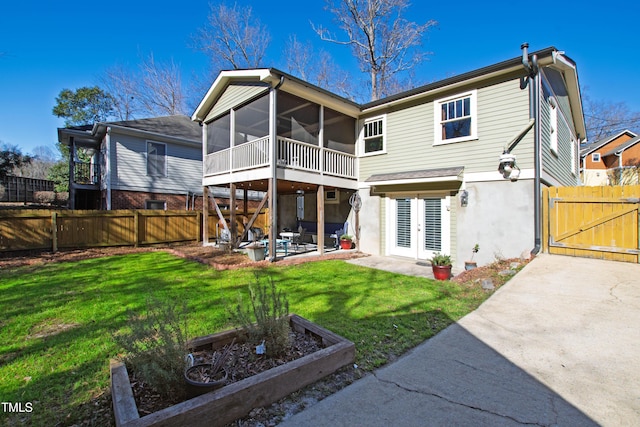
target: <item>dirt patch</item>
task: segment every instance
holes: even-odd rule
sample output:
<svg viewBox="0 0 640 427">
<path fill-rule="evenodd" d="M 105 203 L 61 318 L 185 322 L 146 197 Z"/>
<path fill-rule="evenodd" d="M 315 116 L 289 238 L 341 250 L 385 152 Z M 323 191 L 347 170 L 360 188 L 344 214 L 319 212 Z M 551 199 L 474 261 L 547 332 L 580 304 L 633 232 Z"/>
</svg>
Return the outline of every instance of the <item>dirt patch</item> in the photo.
<svg viewBox="0 0 640 427">
<path fill-rule="evenodd" d="M 512 259 L 500 259 L 488 265 L 479 267 L 471 270 L 464 271 L 453 278 L 451 280 L 457 283 L 469 286 L 477 286 L 484 280 L 491 280 L 493 284 L 496 288 L 507 282 L 511 277 L 525 266 L 531 259 L 510 258 Z"/>
<path fill-rule="evenodd" d="M 11 269 L 23 266 L 32 266 L 55 262 L 64 262 L 118 255 L 155 251 L 165 251 L 174 255 L 208 265 L 218 270 L 223 270 L 273 265 L 269 260 L 257 262 L 251 261 L 248 256 L 240 252 L 224 251 L 212 246 L 204 246 L 200 243 L 188 243 L 165 246 L 139 247 L 115 247 L 69 250 L 62 250 L 55 253 L 46 251 L 29 251 L 0 253 L 0 269 Z M 332 259 L 350 259 L 365 256 L 364 254 L 352 251 L 335 251 L 319 256 L 303 256 L 282 258 L 277 261 L 277 265 L 294 265 L 309 262 Z"/>
</svg>

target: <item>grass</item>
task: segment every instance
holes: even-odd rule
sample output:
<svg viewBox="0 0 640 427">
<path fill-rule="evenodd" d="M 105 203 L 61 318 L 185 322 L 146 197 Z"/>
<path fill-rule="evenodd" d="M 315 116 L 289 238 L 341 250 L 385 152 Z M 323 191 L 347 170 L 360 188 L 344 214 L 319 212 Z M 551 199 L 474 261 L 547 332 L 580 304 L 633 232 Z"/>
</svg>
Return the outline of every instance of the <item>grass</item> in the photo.
<svg viewBox="0 0 640 427">
<path fill-rule="evenodd" d="M 208 334 L 229 328 L 225 304 L 236 299 L 239 292 L 246 293 L 248 284 L 254 282 L 253 272 L 248 269 L 220 271 L 162 252 L 148 252 L 65 263 L 55 263 L 0 272 L 0 394 L 2 402 L 31 403 L 32 412 L 10 413 L 4 410 L 0 415 L 0 424 L 70 425 L 89 420 L 100 426 L 111 420 L 109 396 L 109 359 L 119 356 L 121 351 L 112 335 L 126 327 L 127 310 L 142 311 L 149 297 L 186 301 L 189 311 L 189 335 L 193 337 Z M 264 270 L 288 296 L 291 311 L 353 341 L 357 348 L 356 363 L 362 371 L 369 371 L 393 359 L 476 308 L 489 295 L 478 288 L 391 273 L 352 265 L 342 261 L 335 260 L 309 263 L 296 266 L 272 266 Z"/>
</svg>

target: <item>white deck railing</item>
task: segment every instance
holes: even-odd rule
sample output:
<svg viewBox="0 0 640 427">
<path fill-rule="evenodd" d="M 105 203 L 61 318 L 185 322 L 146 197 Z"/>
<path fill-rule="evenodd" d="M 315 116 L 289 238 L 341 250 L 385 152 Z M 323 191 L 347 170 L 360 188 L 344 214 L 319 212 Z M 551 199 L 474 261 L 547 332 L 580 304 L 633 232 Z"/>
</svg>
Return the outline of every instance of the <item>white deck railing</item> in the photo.
<svg viewBox="0 0 640 427">
<path fill-rule="evenodd" d="M 278 167 L 294 169 L 317 173 L 323 175 L 329 175 L 352 179 L 356 179 L 356 156 L 283 137 L 277 137 L 277 163 Z M 264 167 L 269 165 L 270 161 L 269 137 L 265 137 L 210 154 L 205 156 L 205 176 L 224 174 L 233 171 Z"/>
</svg>

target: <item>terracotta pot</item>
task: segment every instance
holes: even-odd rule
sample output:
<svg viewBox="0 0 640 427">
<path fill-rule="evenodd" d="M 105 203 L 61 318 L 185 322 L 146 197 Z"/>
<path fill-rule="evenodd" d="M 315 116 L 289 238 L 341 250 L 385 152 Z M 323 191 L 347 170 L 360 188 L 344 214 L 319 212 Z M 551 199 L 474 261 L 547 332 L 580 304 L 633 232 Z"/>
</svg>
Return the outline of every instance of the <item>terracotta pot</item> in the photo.
<svg viewBox="0 0 640 427">
<path fill-rule="evenodd" d="M 340 241 L 340 245 L 341 249 L 343 249 L 347 250 L 352 248 L 352 242 L 351 240 L 341 239 Z"/>
<path fill-rule="evenodd" d="M 199 381 L 192 378 L 195 377 L 191 375 L 193 372 L 202 371 L 206 373 L 211 366 L 211 364 L 197 364 L 186 369 L 184 375 L 186 386 L 187 396 L 190 398 L 212 391 L 225 385 L 228 376 L 227 372 L 224 368 L 215 375 L 213 379 L 206 382 Z M 199 375 L 194 376 L 199 378 Z"/>
<path fill-rule="evenodd" d="M 440 280 L 448 280 L 451 276 L 451 270 L 452 266 L 451 265 L 447 266 L 439 266 L 433 265 L 432 268 L 435 279 Z"/>
</svg>

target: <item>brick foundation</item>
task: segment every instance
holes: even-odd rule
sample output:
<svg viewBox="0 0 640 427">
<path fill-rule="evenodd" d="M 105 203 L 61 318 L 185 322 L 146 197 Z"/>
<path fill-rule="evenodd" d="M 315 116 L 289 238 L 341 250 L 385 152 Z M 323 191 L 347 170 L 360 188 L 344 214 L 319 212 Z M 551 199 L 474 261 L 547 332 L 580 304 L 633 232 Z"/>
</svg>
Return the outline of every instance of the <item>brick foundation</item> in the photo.
<svg viewBox="0 0 640 427">
<path fill-rule="evenodd" d="M 165 201 L 167 210 L 187 210 L 187 194 L 170 194 L 113 190 L 111 193 L 111 210 L 126 209 L 145 209 L 145 205 L 146 201 Z M 193 197 L 189 196 L 188 205 L 188 210 L 202 210 L 202 206 L 203 197 L 200 195 Z M 260 202 L 251 200 L 247 202 L 249 209 L 257 208 Z M 220 205 L 229 205 L 229 199 L 216 198 L 216 202 Z M 237 210 L 243 211 L 243 200 L 236 200 Z M 214 208 L 211 202 L 209 207 L 212 211 Z"/>
</svg>

